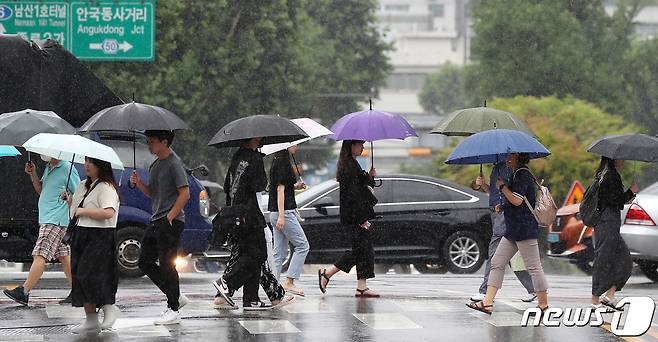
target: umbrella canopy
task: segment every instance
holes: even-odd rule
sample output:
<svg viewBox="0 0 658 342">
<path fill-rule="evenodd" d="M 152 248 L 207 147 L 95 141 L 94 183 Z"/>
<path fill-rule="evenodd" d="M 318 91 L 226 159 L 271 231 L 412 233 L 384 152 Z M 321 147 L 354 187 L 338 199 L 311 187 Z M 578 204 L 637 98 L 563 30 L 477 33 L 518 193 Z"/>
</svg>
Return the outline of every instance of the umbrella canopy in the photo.
<svg viewBox="0 0 658 342">
<path fill-rule="evenodd" d="M 0 157 L 15 157 L 21 155 L 21 153 L 13 146 L 0 146 Z"/>
<path fill-rule="evenodd" d="M 505 129 L 521 131 L 526 133 L 532 136 L 536 136 L 524 122 L 514 115 L 508 112 L 488 107 L 477 107 L 458 110 L 451 113 L 436 126 L 430 133 L 441 134 L 449 136 L 466 136 L 493 129 Z"/>
<path fill-rule="evenodd" d="M 220 148 L 227 147 L 239 147 L 244 140 L 255 138 L 263 137 L 263 144 L 266 145 L 296 141 L 301 139 L 308 138 L 308 134 L 298 126 L 290 120 L 276 115 L 255 115 L 238 119 L 231 122 L 226 125 L 219 130 L 210 141 L 208 145 Z"/>
<path fill-rule="evenodd" d="M 508 154 L 513 153 L 527 153 L 531 159 L 541 158 L 550 155 L 550 151 L 540 143 L 536 139 L 521 131 L 502 129 L 490 130 L 475 134 L 460 142 L 445 162 L 448 164 L 474 164 L 497 163 L 505 161 Z"/>
<path fill-rule="evenodd" d="M 53 134 L 45 133 L 41 133 L 28 140 L 23 146 L 28 151 L 48 156 L 60 160 L 72 161 L 76 163 L 84 163 L 86 157 L 102 160 L 110 163 L 113 169 L 123 170 L 123 164 L 114 150 L 110 147 L 78 135 Z"/>
<path fill-rule="evenodd" d="M 301 139 L 287 143 L 283 143 L 266 145 L 261 148 L 261 152 L 265 154 L 265 155 L 269 155 L 288 148 L 292 146 L 300 144 L 319 137 L 331 135 L 334 133 L 317 122 L 311 119 L 307 118 L 301 118 L 299 119 L 292 119 L 291 121 L 302 129 L 309 137 Z"/>
<path fill-rule="evenodd" d="M 75 128 L 55 113 L 50 111 L 40 111 L 28 109 L 22 111 L 0 114 L 0 145 L 6 145 L 21 146 L 29 139 L 39 133 L 50 133 L 71 134 L 75 132 Z"/>
<path fill-rule="evenodd" d="M 152 130 L 165 130 L 169 131 L 189 129 L 189 126 L 173 112 L 157 106 L 133 102 L 128 103 L 115 106 L 104 109 L 97 113 L 81 126 L 80 131 L 129 131 Z"/>
<path fill-rule="evenodd" d="M 624 160 L 629 160 L 649 162 L 658 162 L 658 138 L 643 134 L 627 134 L 625 135 L 615 135 L 602 138 L 596 141 L 589 147 L 587 151 L 613 159 Z"/>
<path fill-rule="evenodd" d="M 91 113 L 95 113 L 104 108 L 124 103 L 92 71 L 56 40 L 48 40 L 27 41 L 16 35 L 6 35 L 0 34 L 0 74 L 2 78 L 0 84 L 0 113 L 12 112 L 30 108 L 41 110 L 48 110 L 58 113 L 74 127 L 79 127 L 88 119 Z"/>
<path fill-rule="evenodd" d="M 403 140 L 409 137 L 418 137 L 417 133 L 405 119 L 401 115 L 397 114 L 373 110 L 369 110 L 351 113 L 344 116 L 335 123 L 330 129 L 335 133 L 328 137 L 334 140 L 360 140 L 372 142 L 373 141 L 389 139 L 396 139 Z"/>
</svg>

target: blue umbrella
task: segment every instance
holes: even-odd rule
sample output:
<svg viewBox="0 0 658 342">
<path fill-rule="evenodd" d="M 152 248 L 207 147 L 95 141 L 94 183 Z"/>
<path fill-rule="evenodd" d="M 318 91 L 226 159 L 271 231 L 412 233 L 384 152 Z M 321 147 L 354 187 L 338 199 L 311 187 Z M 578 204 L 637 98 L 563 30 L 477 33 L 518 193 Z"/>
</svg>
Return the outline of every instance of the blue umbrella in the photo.
<svg viewBox="0 0 658 342">
<path fill-rule="evenodd" d="M 529 155 L 530 159 L 542 158 L 550 155 L 550 151 L 537 140 L 526 133 L 520 131 L 504 129 L 494 129 L 475 134 L 463 140 L 455 149 L 451 154 L 446 161 L 447 164 L 482 164 L 497 163 L 505 161 L 508 154 L 515 153 L 525 153 Z"/>
<path fill-rule="evenodd" d="M 13 146 L 0 146 L 0 157 L 15 157 L 21 155 L 21 153 Z"/>
</svg>

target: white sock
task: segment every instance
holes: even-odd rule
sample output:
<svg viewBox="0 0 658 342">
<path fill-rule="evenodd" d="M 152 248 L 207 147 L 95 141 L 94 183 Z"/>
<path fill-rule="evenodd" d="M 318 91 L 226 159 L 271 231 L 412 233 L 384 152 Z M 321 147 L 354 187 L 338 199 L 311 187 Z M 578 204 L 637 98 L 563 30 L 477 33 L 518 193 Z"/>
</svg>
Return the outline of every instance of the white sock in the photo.
<svg viewBox="0 0 658 342">
<path fill-rule="evenodd" d="M 103 306 L 102 309 L 104 313 L 104 317 L 103 321 L 101 325 L 101 329 L 108 329 L 112 328 L 112 327 L 118 318 L 121 312 L 116 306 L 116 305 L 109 304 Z"/>
<path fill-rule="evenodd" d="M 100 332 L 101 328 L 100 327 L 100 323 L 98 320 L 98 313 L 87 313 L 84 322 L 79 326 L 72 329 L 72 332 L 78 334 L 83 333 Z"/>
</svg>

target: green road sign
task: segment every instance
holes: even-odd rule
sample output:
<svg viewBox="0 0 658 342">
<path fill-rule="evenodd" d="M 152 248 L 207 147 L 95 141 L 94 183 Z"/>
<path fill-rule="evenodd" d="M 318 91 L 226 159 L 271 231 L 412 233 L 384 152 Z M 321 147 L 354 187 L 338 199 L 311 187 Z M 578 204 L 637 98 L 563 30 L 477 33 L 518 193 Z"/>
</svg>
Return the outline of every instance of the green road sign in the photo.
<svg viewBox="0 0 658 342">
<path fill-rule="evenodd" d="M 64 47 L 68 46 L 68 19 L 69 7 L 68 3 L 60 1 L 44 2 L 34 2 L 6 1 L 0 0 L 0 34 L 17 34 L 28 40 L 40 40 L 51 39 L 59 41 Z"/>
<path fill-rule="evenodd" d="M 54 1 L 30 1 L 0 0 L 0 33 L 17 34 L 28 40 L 37 40 L 50 39 L 57 40 L 77 57 L 83 60 L 114 61 L 152 61 L 155 56 L 155 0 L 137 0 L 119 1 L 115 0 L 95 1 L 68 0 Z"/>
</svg>

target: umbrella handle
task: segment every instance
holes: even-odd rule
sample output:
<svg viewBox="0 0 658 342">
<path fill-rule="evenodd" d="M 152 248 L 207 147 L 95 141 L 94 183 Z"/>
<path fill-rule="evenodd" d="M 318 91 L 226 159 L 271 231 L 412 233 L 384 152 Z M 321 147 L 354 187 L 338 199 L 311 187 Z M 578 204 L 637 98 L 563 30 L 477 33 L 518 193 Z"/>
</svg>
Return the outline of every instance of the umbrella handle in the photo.
<svg viewBox="0 0 658 342">
<path fill-rule="evenodd" d="M 372 141 L 370 142 L 371 152 L 370 150 L 371 158 L 371 169 L 374 168 L 374 150 L 373 143 Z"/>
<path fill-rule="evenodd" d="M 75 154 L 74 153 L 71 162 L 71 166 L 69 170 L 69 172 L 67 178 L 66 187 L 65 185 L 64 192 L 65 190 L 68 194 L 68 186 L 70 182 L 70 176 L 71 176 L 74 163 L 75 158 Z M 61 197 L 60 198 L 61 200 Z"/>
<path fill-rule="evenodd" d="M 136 184 L 132 183 L 129 179 L 128 186 L 130 189 L 134 189 L 136 188 Z M 137 172 L 136 171 L 136 169 L 133 169 L 133 173 Z"/>
</svg>

